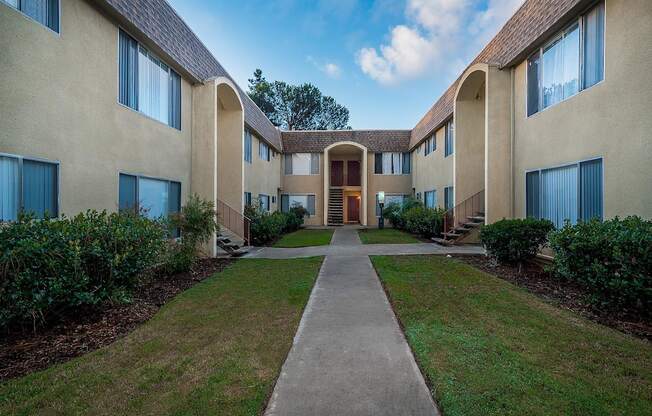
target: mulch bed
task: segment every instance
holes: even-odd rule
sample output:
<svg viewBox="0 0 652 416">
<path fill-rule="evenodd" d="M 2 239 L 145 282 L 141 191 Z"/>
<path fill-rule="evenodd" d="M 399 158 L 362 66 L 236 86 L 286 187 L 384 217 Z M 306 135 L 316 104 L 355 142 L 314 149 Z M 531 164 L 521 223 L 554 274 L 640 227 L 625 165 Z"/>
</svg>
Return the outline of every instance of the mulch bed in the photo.
<svg viewBox="0 0 652 416">
<path fill-rule="evenodd" d="M 99 308 L 84 310 L 63 318 L 50 327 L 39 329 L 34 333 L 30 330 L 0 335 L 0 381 L 25 375 L 71 359 L 95 350 L 112 343 L 132 331 L 140 324 L 148 320 L 166 303 L 186 289 L 222 270 L 235 260 L 220 258 L 201 260 L 192 272 L 182 273 L 170 276 L 162 276 L 149 280 L 135 291 L 131 304 L 106 304 Z"/>
<path fill-rule="evenodd" d="M 490 257 L 474 255 L 453 255 L 451 256 L 479 269 L 525 289 L 546 301 L 579 314 L 591 320 L 645 340 L 652 341 L 652 322 L 628 311 L 615 312 L 598 310 L 587 301 L 588 293 L 580 286 L 571 282 L 555 278 L 545 271 L 542 265 L 536 262 L 529 263 L 523 267 L 522 273 L 519 275 L 517 267 L 498 264 Z"/>
</svg>

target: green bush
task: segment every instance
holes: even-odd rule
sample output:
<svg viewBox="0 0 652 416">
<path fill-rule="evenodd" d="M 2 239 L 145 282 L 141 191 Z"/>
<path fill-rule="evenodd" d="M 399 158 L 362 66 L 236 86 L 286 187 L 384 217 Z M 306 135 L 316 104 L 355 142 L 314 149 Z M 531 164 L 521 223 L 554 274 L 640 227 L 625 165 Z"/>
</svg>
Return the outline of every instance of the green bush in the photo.
<svg viewBox="0 0 652 416">
<path fill-rule="evenodd" d="M 526 219 L 504 219 L 482 227 L 480 233 L 480 239 L 490 255 L 495 257 L 499 262 L 513 264 L 517 264 L 520 270 L 524 262 L 535 257 L 542 245 L 546 243 L 548 233 L 554 229 L 553 223 L 549 220 L 541 219 L 528 218 Z"/>
<path fill-rule="evenodd" d="M 580 283 L 591 293 L 593 302 L 602 306 L 622 309 L 637 310 L 649 317 L 652 313 L 652 222 L 635 216 L 631 216 L 623 219 L 616 218 L 602 222 L 594 220 L 573 225 L 567 224 L 562 228 L 550 234 L 550 245 L 554 252 L 553 270 L 557 276 Z"/>
<path fill-rule="evenodd" d="M 256 207 L 257 203 L 252 206 L 245 207 L 245 216 L 251 220 L 250 229 L 252 244 L 257 246 L 267 244 L 276 240 L 283 234 L 297 230 L 304 223 L 304 216 L 308 214 L 307 210 L 301 206 L 292 207 L 289 212 L 284 213 L 279 211 L 271 213 L 265 212 Z"/>
<path fill-rule="evenodd" d="M 397 203 L 393 203 L 383 208 L 383 215 L 385 219 L 391 223 L 394 228 L 401 229 L 405 229 L 405 221 L 402 215 L 402 205 Z"/>
<path fill-rule="evenodd" d="M 17 222 L 0 226 L 0 327 L 4 328 L 17 324 L 31 323 L 33 328 L 66 311 L 86 305 L 94 305 L 112 298 L 121 297 L 136 285 L 143 273 L 157 265 L 165 247 L 166 233 L 162 224 L 134 214 L 89 211 L 70 218 L 36 220 L 28 216 L 21 216 Z"/>
<path fill-rule="evenodd" d="M 416 206 L 404 211 L 403 216 L 405 223 L 405 230 L 411 233 L 419 235 L 428 238 L 438 235 L 442 232 L 444 210 L 439 208 L 427 208 L 421 205 L 420 206 Z"/>
<path fill-rule="evenodd" d="M 171 215 L 169 219 L 169 227 L 172 234 L 180 233 L 181 236 L 180 241 L 174 241 L 169 244 L 168 258 L 165 268 L 168 273 L 176 273 L 188 271 L 192 268 L 201 254 L 201 248 L 203 244 L 207 243 L 213 234 L 219 230 L 214 204 L 210 201 L 204 200 L 196 195 L 192 195 L 186 204 L 179 213 Z"/>
</svg>

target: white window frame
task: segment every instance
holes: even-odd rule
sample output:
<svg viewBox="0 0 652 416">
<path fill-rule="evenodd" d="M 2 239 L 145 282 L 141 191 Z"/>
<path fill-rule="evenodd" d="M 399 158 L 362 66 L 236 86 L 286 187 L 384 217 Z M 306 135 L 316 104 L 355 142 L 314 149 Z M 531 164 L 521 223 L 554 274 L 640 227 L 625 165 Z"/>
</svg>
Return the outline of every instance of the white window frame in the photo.
<svg viewBox="0 0 652 416">
<path fill-rule="evenodd" d="M 292 196 L 305 196 L 306 198 L 306 204 L 307 206 L 307 199 L 310 195 L 315 197 L 315 212 L 316 213 L 312 214 L 308 212 L 307 216 L 307 217 L 316 216 L 317 214 L 317 197 L 316 193 L 283 193 L 279 195 L 281 199 L 280 202 L 281 206 L 280 210 L 282 211 L 282 197 L 284 196 L 288 196 L 288 209 L 291 209 L 292 207 L 289 200 Z M 302 208 L 305 208 L 307 212 L 309 207 L 305 206 Z"/>
<path fill-rule="evenodd" d="M 52 160 L 43 158 L 26 156 L 1 152 L 0 151 L 0 156 L 18 160 L 18 180 L 20 189 L 19 192 L 19 202 L 18 213 L 22 212 L 24 208 L 23 170 L 23 164 L 24 160 L 43 163 L 48 163 L 56 166 L 57 178 L 57 196 L 56 200 L 57 206 L 57 217 L 61 215 L 61 181 L 60 166 L 61 162 L 57 160 Z M 2 223 L 1 219 L 0 223 Z"/>
<path fill-rule="evenodd" d="M 163 182 L 168 182 L 168 187 L 171 182 L 179 183 L 181 188 L 180 189 L 180 209 L 183 205 L 183 183 L 181 180 L 164 177 L 160 177 L 144 174 L 131 172 L 129 171 L 118 170 L 117 197 L 117 201 L 116 206 L 119 207 L 120 205 L 120 175 L 126 175 L 136 177 L 136 185 L 137 203 L 140 204 L 139 198 L 140 196 L 139 183 L 139 179 L 142 178 L 151 180 L 155 180 Z M 140 211 L 140 206 L 137 206 L 138 210 Z"/>
<path fill-rule="evenodd" d="M 606 52 L 607 24 L 607 0 L 595 1 L 580 13 L 577 18 L 572 21 L 550 38 L 540 47 L 528 55 L 524 62 L 526 75 L 525 92 L 525 111 L 526 119 L 533 117 L 568 100 L 580 95 L 583 92 L 603 83 L 607 79 L 606 63 L 607 59 Z M 579 54 L 579 87 L 578 92 L 542 109 L 543 103 L 542 84 L 543 80 L 543 51 L 549 46 L 561 38 L 568 29 L 576 24 L 578 24 L 580 49 Z M 585 15 L 599 5 L 601 1 L 604 3 L 604 38 L 602 43 L 603 49 L 603 79 L 589 87 L 584 87 L 584 19 Z M 539 54 L 538 83 L 538 110 L 532 114 L 528 116 L 528 97 L 529 93 L 528 88 L 530 82 L 527 67 L 527 62 L 538 53 Z"/>
</svg>

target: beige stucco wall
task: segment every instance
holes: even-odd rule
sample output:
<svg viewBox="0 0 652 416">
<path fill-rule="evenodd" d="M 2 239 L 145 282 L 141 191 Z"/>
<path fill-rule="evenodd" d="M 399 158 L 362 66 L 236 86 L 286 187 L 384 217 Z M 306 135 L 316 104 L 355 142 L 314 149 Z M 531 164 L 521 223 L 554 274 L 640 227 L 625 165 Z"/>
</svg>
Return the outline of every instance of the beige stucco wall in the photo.
<svg viewBox="0 0 652 416">
<path fill-rule="evenodd" d="M 589 158 L 602 157 L 604 173 L 604 218 L 634 214 L 652 219 L 652 70 L 652 4 L 649 0 L 606 0 L 605 71 L 604 81 L 528 118 L 526 114 L 526 62 L 516 66 L 515 75 L 514 212 L 517 217 L 525 217 L 525 170 L 552 167 Z"/>
<path fill-rule="evenodd" d="M 270 195 L 270 211 L 275 211 L 280 208 L 280 202 L 278 199 L 278 190 L 281 185 L 281 163 L 282 155 L 274 151 L 270 161 L 262 160 L 259 155 L 259 144 L 260 140 L 256 135 L 252 135 L 252 163 L 244 162 L 244 192 L 251 192 L 253 198 L 257 198 L 261 194 Z M 271 197 L 276 198 L 274 203 Z"/>
<path fill-rule="evenodd" d="M 444 206 L 444 189 L 449 186 L 453 186 L 453 154 L 445 158 L 445 126 L 436 131 L 436 150 L 425 156 L 425 144 L 423 143 L 416 148 L 412 153 L 412 187 L 421 197 L 421 201 L 424 201 L 424 192 L 429 191 L 436 190 L 437 196 L 437 204 L 440 208 Z"/>
<path fill-rule="evenodd" d="M 61 0 L 61 33 L 57 34 L 0 2 L 0 152 L 60 161 L 60 212 L 71 215 L 90 208 L 116 210 L 118 206 L 118 172 L 134 173 L 180 181 L 182 185 L 182 201 L 188 196 L 191 171 L 191 85 L 182 80 L 182 131 L 177 130 L 118 104 L 118 26 L 84 0 Z"/>
<path fill-rule="evenodd" d="M 278 158 L 283 159 L 280 163 L 281 167 L 281 194 L 315 195 L 315 214 L 305 218 L 304 225 L 323 225 L 324 187 L 323 185 L 324 161 L 323 152 L 320 155 L 320 167 L 319 174 L 315 175 L 285 175 L 284 162 L 284 157 L 280 156 Z"/>
<path fill-rule="evenodd" d="M 367 218 L 369 227 L 376 227 L 378 224 L 378 219 L 376 216 L 375 208 L 376 194 L 381 191 L 384 191 L 386 195 L 398 194 L 403 195 L 412 195 L 412 174 L 388 175 L 374 174 L 374 152 L 369 152 L 367 158 L 368 158 L 367 169 L 368 180 L 367 197 Z"/>
</svg>

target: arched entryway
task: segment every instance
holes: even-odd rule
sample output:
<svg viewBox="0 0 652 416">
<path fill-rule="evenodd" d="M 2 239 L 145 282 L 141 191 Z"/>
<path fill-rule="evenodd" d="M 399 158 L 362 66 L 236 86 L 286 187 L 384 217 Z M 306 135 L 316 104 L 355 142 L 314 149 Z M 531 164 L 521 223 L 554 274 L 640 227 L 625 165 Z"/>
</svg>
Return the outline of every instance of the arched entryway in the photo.
<svg viewBox="0 0 652 416">
<path fill-rule="evenodd" d="M 367 225 L 367 203 L 366 199 L 367 189 L 367 148 L 358 143 L 345 141 L 336 143 L 327 147 L 324 151 L 324 224 L 334 225 L 347 224 L 356 224 Z"/>
</svg>

